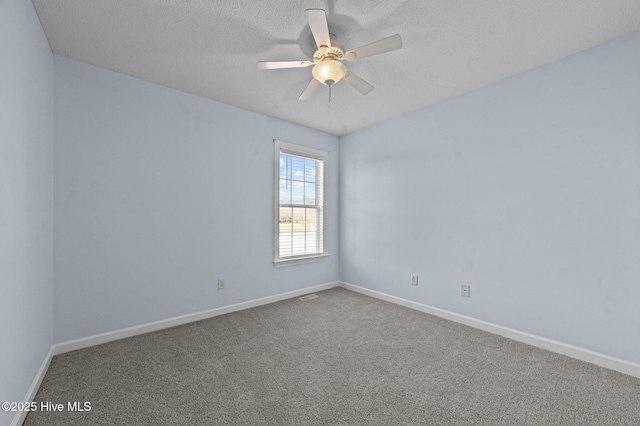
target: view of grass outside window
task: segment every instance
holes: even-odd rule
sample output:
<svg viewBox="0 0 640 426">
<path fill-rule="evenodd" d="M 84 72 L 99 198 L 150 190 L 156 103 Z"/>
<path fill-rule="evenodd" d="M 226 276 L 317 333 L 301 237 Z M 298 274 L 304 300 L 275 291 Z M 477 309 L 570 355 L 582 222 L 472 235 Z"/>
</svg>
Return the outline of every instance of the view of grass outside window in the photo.
<svg viewBox="0 0 640 426">
<path fill-rule="evenodd" d="M 285 149 L 279 149 L 278 200 L 277 261 L 324 254 L 324 173 L 325 161 L 298 152 L 292 153 Z"/>
</svg>

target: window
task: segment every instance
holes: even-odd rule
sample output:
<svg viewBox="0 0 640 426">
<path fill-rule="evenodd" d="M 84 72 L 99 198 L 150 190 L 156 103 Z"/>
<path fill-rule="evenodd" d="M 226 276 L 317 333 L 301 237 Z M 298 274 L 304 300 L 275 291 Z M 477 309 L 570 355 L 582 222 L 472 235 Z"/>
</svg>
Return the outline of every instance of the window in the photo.
<svg viewBox="0 0 640 426">
<path fill-rule="evenodd" d="M 274 263 L 279 266 L 322 260 L 327 258 L 326 221 L 325 210 L 328 152 L 322 151 L 275 140 L 275 200 L 274 223 Z"/>
</svg>

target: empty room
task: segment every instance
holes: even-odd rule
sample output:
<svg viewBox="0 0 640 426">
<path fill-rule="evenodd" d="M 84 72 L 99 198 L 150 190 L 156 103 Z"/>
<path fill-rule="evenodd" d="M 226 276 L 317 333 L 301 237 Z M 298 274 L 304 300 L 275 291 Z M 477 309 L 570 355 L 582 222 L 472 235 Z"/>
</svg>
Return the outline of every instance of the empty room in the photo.
<svg viewBox="0 0 640 426">
<path fill-rule="evenodd" d="M 0 425 L 640 425 L 640 4 L 637 0 L 531 1 L 195 0 L 0 0 L 0 322 L 3 326 L 0 350 Z"/>
</svg>

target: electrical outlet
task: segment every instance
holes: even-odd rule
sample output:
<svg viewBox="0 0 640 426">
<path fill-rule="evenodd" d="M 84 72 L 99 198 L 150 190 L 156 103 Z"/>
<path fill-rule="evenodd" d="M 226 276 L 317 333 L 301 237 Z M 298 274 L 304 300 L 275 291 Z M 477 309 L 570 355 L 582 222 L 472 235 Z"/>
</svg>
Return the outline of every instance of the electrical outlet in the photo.
<svg viewBox="0 0 640 426">
<path fill-rule="evenodd" d="M 225 289 L 225 280 L 221 278 L 219 279 L 218 280 L 218 289 L 220 290 Z"/>
<path fill-rule="evenodd" d="M 411 275 L 411 285 L 418 286 L 418 275 Z"/>
<path fill-rule="evenodd" d="M 462 298 L 463 297 L 470 297 L 470 285 L 461 284 L 461 288 L 460 289 Z"/>
</svg>

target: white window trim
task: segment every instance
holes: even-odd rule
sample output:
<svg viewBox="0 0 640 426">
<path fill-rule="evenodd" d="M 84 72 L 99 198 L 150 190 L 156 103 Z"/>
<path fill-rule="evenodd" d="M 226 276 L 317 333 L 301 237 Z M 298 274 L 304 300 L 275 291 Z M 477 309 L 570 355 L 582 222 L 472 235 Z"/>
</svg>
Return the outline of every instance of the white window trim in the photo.
<svg viewBox="0 0 640 426">
<path fill-rule="evenodd" d="M 328 152 L 303 146 L 288 143 L 274 139 L 274 243 L 274 267 L 290 266 L 299 264 L 323 261 L 327 260 L 329 255 L 328 250 L 328 179 Z M 282 259 L 279 256 L 279 233 L 280 177 L 279 172 L 280 154 L 282 152 L 289 154 L 312 158 L 323 161 L 324 168 L 323 179 L 323 253 L 312 255 L 289 257 Z"/>
</svg>

